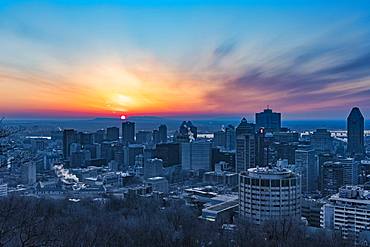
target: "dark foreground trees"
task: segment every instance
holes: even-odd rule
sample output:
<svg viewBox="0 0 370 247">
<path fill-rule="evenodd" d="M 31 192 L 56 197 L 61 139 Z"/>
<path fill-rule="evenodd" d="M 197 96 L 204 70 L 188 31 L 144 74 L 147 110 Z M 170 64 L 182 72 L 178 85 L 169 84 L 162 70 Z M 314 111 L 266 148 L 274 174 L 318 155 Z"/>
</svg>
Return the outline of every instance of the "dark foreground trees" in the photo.
<svg viewBox="0 0 370 247">
<path fill-rule="evenodd" d="M 304 227 L 292 221 L 272 221 L 259 228 L 245 222 L 240 222 L 236 231 L 229 231 L 221 230 L 221 226 L 215 223 L 200 221 L 196 213 L 184 205 L 180 205 L 164 207 L 159 201 L 152 199 L 137 199 L 123 200 L 109 199 L 105 201 L 81 201 L 77 203 L 68 201 L 39 199 L 28 197 L 9 197 L 0 200 L 0 246 L 136 246 L 283 246 L 345 246 L 340 239 L 333 235 L 313 234 L 308 234 Z"/>
</svg>

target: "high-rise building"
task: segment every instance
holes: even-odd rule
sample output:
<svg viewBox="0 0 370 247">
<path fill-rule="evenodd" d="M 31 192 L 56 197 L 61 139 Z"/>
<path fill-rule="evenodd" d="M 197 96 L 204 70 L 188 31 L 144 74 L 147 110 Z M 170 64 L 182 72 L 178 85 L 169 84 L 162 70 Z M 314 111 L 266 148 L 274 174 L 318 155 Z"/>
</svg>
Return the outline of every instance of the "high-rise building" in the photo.
<svg viewBox="0 0 370 247">
<path fill-rule="evenodd" d="M 118 141 L 119 139 L 119 128 L 117 127 L 108 127 L 106 133 L 106 140 L 111 141 Z"/>
<path fill-rule="evenodd" d="M 302 188 L 302 192 L 307 193 L 312 192 L 318 189 L 319 168 L 318 165 L 317 161 L 315 157 L 315 152 L 313 149 L 307 148 L 300 148 L 295 151 L 295 164 L 302 178 L 301 180 Z"/>
<path fill-rule="evenodd" d="M 255 124 L 251 123 L 247 123 L 249 122 L 245 119 L 247 118 L 242 118 L 241 122 L 239 124 L 236 128 L 236 138 L 244 134 L 255 134 L 256 130 L 256 128 Z"/>
<path fill-rule="evenodd" d="M 225 145 L 227 151 L 235 150 L 236 142 L 236 134 L 235 127 L 231 125 L 229 125 L 225 128 L 226 142 L 226 147 Z"/>
<path fill-rule="evenodd" d="M 236 141 L 236 163 L 235 172 L 240 173 L 238 172 L 245 171 L 249 168 L 255 167 L 255 136 L 254 134 L 250 134 L 246 133 L 248 134 L 242 134 L 237 136 Z"/>
<path fill-rule="evenodd" d="M 179 143 L 162 143 L 156 145 L 155 153 L 155 157 L 161 159 L 163 162 L 163 166 L 166 167 L 177 165 L 181 164 L 180 145 Z"/>
<path fill-rule="evenodd" d="M 251 168 L 244 172 L 240 173 L 239 196 L 239 211 L 240 215 L 246 217 L 256 224 L 260 224 L 266 220 L 289 217 L 299 219 L 301 212 L 301 197 L 300 176 L 287 169 L 274 167 L 275 168 L 262 167 L 257 168 Z"/>
<path fill-rule="evenodd" d="M 153 144 L 157 144 L 160 143 L 160 137 L 159 130 L 155 129 L 152 131 L 152 140 Z"/>
<path fill-rule="evenodd" d="M 152 139 L 152 133 L 151 131 L 147 131 L 141 130 L 136 133 L 136 143 L 139 144 L 147 144 L 151 143 Z"/>
<path fill-rule="evenodd" d="M 364 190 L 363 188 L 356 186 L 345 186 L 340 189 L 338 193 L 330 197 L 329 202 L 322 207 L 321 216 L 321 227 L 339 231 L 344 239 L 346 239 L 356 245 L 358 242 L 361 232 L 368 231 L 370 215 L 370 191 Z"/>
<path fill-rule="evenodd" d="M 319 189 L 324 196 L 331 195 L 335 194 L 342 185 L 343 187 L 343 167 L 341 163 L 339 162 L 327 161 L 320 164 Z"/>
<path fill-rule="evenodd" d="M 357 160 L 356 162 L 354 158 L 345 158 L 341 159 L 338 159 L 338 161 L 341 165 L 343 168 L 343 181 L 344 185 L 356 185 L 358 184 L 359 174 L 359 163 Z"/>
<path fill-rule="evenodd" d="M 84 146 L 85 145 L 93 144 L 94 140 L 94 137 L 92 133 L 83 132 L 79 132 L 77 136 L 77 142 L 82 145 Z"/>
<path fill-rule="evenodd" d="M 347 119 L 347 138 L 348 136 L 347 152 L 351 155 L 359 154 L 363 154 L 365 149 L 364 148 L 364 118 L 360 111 L 358 107 L 353 107 Z"/>
<path fill-rule="evenodd" d="M 236 129 L 236 163 L 235 172 L 247 171 L 247 169 L 255 166 L 255 125 L 247 122 L 246 118 L 243 118 L 239 124 Z"/>
<path fill-rule="evenodd" d="M 183 121 L 181 125 L 180 126 L 179 130 L 175 135 L 175 141 L 181 143 L 185 143 L 191 141 L 189 142 L 196 140 L 197 136 L 197 127 L 193 125 L 191 121 Z"/>
<path fill-rule="evenodd" d="M 167 126 L 163 124 L 159 126 L 159 142 L 162 143 L 166 143 L 168 138 L 167 130 Z"/>
<path fill-rule="evenodd" d="M 94 141 L 95 143 L 99 143 L 99 144 L 103 142 L 105 138 L 105 130 L 103 129 L 101 129 L 97 131 L 94 134 Z"/>
<path fill-rule="evenodd" d="M 223 149 L 227 148 L 226 147 L 226 132 L 223 130 L 218 131 L 214 132 L 213 142 L 213 146 L 215 147 L 219 147 Z"/>
<path fill-rule="evenodd" d="M 280 131 L 281 125 L 281 113 L 278 113 L 274 112 L 270 109 L 264 109 L 264 111 L 259 113 L 257 113 L 255 114 L 256 122 L 256 127 L 257 129 L 261 128 L 265 128 L 268 131 L 277 132 L 275 131 Z"/>
<path fill-rule="evenodd" d="M 135 141 L 135 124 L 134 122 L 124 121 L 122 124 L 122 141 L 124 145 L 133 144 Z"/>
<path fill-rule="evenodd" d="M 65 160 L 68 160 L 70 156 L 70 146 L 71 144 L 76 142 L 77 140 L 77 132 L 73 129 L 64 129 L 63 132 L 63 156 Z"/>
<path fill-rule="evenodd" d="M 333 150 L 333 138 L 331 137 L 331 133 L 326 129 L 318 129 L 310 136 L 311 144 L 312 148 L 320 152 L 332 152 Z"/>
<path fill-rule="evenodd" d="M 126 167 L 135 165 L 135 160 L 137 155 L 139 155 L 143 156 L 144 148 L 144 146 L 143 145 L 135 144 L 129 144 L 128 146 L 124 147 L 124 165 L 125 169 Z"/>
<path fill-rule="evenodd" d="M 207 171 L 211 170 L 211 149 L 212 145 L 210 142 L 204 141 L 193 141 L 195 142 L 183 143 L 181 145 L 181 159 L 182 169 L 187 170 L 192 170 L 196 171 L 199 170 L 203 170 Z"/>
</svg>

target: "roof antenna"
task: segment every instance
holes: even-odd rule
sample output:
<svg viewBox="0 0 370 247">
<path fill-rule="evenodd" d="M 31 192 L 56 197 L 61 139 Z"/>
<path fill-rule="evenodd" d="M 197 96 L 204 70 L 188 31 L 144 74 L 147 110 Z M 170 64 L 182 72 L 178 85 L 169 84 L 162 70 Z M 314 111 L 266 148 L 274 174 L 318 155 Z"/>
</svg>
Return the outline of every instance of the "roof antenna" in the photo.
<svg viewBox="0 0 370 247">
<path fill-rule="evenodd" d="M 270 109 L 269 106 L 270 105 L 267 105 L 267 109 Z"/>
</svg>

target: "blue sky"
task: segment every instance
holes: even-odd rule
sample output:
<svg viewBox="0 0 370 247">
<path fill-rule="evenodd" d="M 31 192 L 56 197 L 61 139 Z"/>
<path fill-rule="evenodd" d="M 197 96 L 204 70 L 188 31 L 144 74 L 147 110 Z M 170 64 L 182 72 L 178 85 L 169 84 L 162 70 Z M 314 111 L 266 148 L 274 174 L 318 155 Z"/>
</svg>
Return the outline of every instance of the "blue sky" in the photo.
<svg viewBox="0 0 370 247">
<path fill-rule="evenodd" d="M 188 114 L 237 115 L 259 111 L 267 105 L 294 118 L 341 118 L 349 113 L 351 106 L 358 105 L 366 116 L 370 114 L 370 1 L 30 1 L 5 1 L 0 1 L 0 84 L 3 89 L 0 93 L 0 109 L 6 116 L 37 115 L 111 115 L 124 113 L 135 115 L 151 114 L 164 115 Z"/>
</svg>

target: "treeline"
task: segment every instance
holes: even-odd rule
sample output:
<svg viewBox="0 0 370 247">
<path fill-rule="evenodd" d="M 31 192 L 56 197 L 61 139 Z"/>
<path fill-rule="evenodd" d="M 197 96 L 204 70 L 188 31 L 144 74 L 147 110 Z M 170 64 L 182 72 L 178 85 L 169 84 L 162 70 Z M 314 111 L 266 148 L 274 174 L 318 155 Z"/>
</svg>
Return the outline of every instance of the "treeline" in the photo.
<svg viewBox="0 0 370 247">
<path fill-rule="evenodd" d="M 184 246 L 304 246 L 347 246 L 338 235 L 318 233 L 308 233 L 306 228 L 292 220 L 278 221 L 271 221 L 260 227 L 253 226 L 247 222 L 239 222 L 235 231 L 223 230 L 220 224 L 199 220 L 197 212 L 184 205 L 175 205 L 163 207 L 163 202 L 153 199 L 128 199 L 124 200 L 110 199 L 103 201 L 81 201 L 76 203 L 68 201 L 39 199 L 30 197 L 8 197 L 0 200 L 0 246 L 87 246 Z"/>
</svg>

